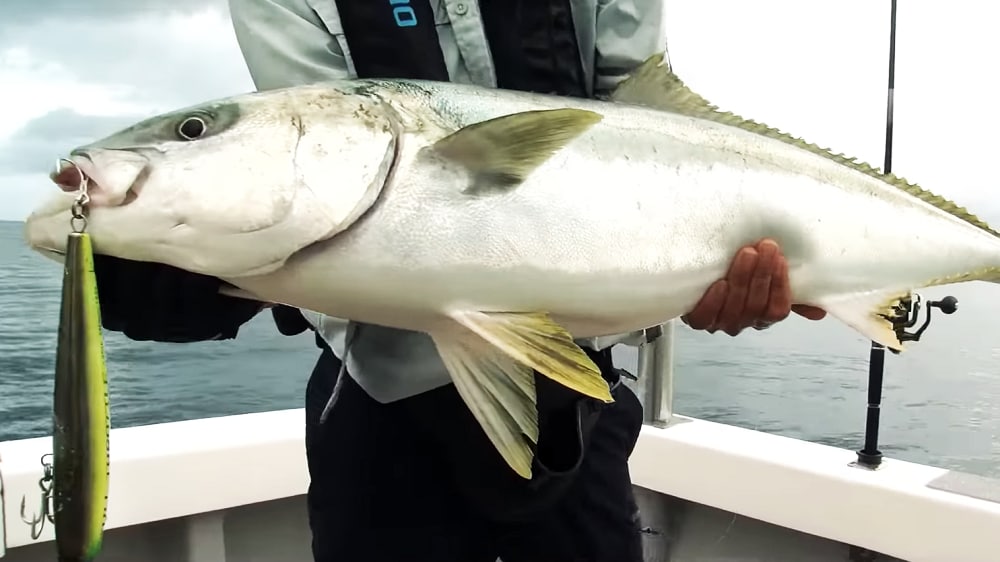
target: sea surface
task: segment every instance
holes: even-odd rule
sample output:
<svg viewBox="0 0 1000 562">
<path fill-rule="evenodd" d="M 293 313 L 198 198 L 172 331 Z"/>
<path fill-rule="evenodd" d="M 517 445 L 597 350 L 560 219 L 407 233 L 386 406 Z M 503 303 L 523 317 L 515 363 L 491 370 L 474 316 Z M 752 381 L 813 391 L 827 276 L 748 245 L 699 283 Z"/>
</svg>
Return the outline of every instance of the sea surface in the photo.
<svg viewBox="0 0 1000 562">
<path fill-rule="evenodd" d="M 818 323 L 792 318 L 764 332 L 749 331 L 734 338 L 721 334 L 704 334 L 678 325 L 675 344 L 675 411 L 687 415 L 855 450 L 863 446 L 869 343 L 831 317 Z M 937 313 L 923 340 L 902 355 L 886 357 L 880 448 L 885 456 L 1000 477 L 1000 286 L 964 284 L 925 292 L 930 299 L 952 294 L 959 299 L 959 312 L 949 317 Z M 105 333 L 113 428 L 206 417 L 301 407 L 307 378 L 318 355 L 311 332 L 293 337 L 280 336 L 266 312 L 245 326 L 236 340 L 190 344 L 135 343 L 116 333 Z M 23 246 L 20 223 L 0 222 L 0 441 L 47 435 L 49 429 L 61 267 Z M 623 347 L 615 351 L 623 366 L 634 371 L 635 351 Z"/>
</svg>

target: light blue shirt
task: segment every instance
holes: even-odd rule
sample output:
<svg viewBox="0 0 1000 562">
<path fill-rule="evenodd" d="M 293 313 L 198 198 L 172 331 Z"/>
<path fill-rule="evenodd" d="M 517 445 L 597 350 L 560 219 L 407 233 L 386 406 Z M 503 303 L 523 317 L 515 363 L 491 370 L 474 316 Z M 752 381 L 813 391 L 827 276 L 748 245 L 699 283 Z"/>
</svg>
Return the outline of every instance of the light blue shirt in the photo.
<svg viewBox="0 0 1000 562">
<path fill-rule="evenodd" d="M 229 0 L 235 34 L 257 90 L 266 90 L 322 81 L 357 77 L 335 0 Z M 664 51 L 663 0 L 571 0 L 573 18 L 589 94 L 600 98 L 610 93 L 619 82 L 650 56 Z M 345 364 L 350 375 L 372 398 L 384 403 L 412 396 L 452 382 L 429 335 L 355 322 Z M 480 17 L 478 0 L 431 0 L 437 31 L 451 81 L 496 88 L 496 78 L 488 43 Z M 339 358 L 344 359 L 347 321 L 305 310 L 301 311 Z M 599 350 L 618 343 L 639 345 L 643 332 L 576 341 L 580 345 Z"/>
</svg>

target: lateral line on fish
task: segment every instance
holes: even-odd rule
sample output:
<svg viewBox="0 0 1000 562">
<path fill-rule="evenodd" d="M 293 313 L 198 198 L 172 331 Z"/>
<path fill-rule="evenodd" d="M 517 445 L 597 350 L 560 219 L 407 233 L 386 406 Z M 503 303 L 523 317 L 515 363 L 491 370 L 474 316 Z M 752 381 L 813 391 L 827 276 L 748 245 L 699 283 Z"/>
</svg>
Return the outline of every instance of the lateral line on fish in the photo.
<svg viewBox="0 0 1000 562">
<path fill-rule="evenodd" d="M 809 142 L 762 123 L 720 109 L 692 90 L 672 71 L 670 64 L 661 53 L 650 57 L 623 81 L 611 95 L 611 101 L 645 106 L 675 112 L 692 117 L 700 118 L 731 126 L 794 146 L 829 159 L 837 163 L 881 181 L 999 238 L 1000 233 L 981 219 L 953 201 L 934 193 L 891 173 L 885 173 L 867 163 Z"/>
</svg>

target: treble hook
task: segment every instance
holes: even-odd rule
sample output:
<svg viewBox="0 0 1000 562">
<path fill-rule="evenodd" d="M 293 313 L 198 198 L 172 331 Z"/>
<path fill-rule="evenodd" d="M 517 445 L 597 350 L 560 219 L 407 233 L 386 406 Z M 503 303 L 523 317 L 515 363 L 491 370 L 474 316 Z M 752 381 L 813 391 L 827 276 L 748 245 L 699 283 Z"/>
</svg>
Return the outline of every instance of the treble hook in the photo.
<svg viewBox="0 0 1000 562">
<path fill-rule="evenodd" d="M 31 527 L 31 536 L 33 540 L 39 539 L 43 530 L 46 520 L 54 524 L 54 518 L 50 503 L 52 500 L 52 491 L 53 469 L 52 464 L 46 461 L 46 457 L 51 457 L 51 454 L 46 454 L 41 457 L 41 463 L 43 467 L 43 475 L 37 483 L 41 490 L 41 503 L 40 512 L 30 518 L 26 516 L 26 496 L 22 496 L 20 508 L 20 514 L 23 522 L 27 524 Z"/>
</svg>

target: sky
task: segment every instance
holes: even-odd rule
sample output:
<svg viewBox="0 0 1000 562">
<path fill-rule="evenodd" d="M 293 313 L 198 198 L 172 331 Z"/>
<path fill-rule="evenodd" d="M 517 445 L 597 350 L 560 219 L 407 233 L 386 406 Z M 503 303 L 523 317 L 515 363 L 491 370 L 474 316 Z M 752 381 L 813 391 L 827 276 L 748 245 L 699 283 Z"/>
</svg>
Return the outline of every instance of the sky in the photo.
<svg viewBox="0 0 1000 562">
<path fill-rule="evenodd" d="M 0 181 L 0 220 L 22 220 L 53 186 L 46 177 L 57 159 L 74 147 L 99 138 L 147 116 L 219 97 L 254 90 L 234 36 L 224 0 L 0 0 Z"/>
<path fill-rule="evenodd" d="M 75 146 L 96 139 L 149 115 L 253 89 L 231 28 L 225 0 L 0 0 L 0 219 L 21 220 L 52 186 L 45 177 L 57 158 Z M 675 69 L 690 86 L 717 105 L 880 166 L 883 156 L 890 0 L 756 0 L 665 0 L 665 36 Z M 994 101 L 998 94 L 992 54 L 1000 52 L 1000 38 L 991 28 L 1000 18 L 1000 5 L 973 0 L 954 0 L 946 5 L 939 2 L 900 2 L 898 21 L 895 126 L 893 170 L 926 188 L 953 199 L 988 219 L 1000 224 L 1000 181 L 993 174 L 1000 120 Z"/>
</svg>

